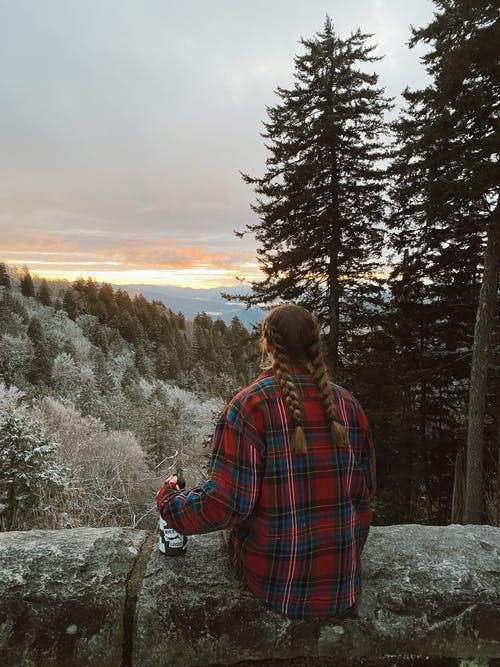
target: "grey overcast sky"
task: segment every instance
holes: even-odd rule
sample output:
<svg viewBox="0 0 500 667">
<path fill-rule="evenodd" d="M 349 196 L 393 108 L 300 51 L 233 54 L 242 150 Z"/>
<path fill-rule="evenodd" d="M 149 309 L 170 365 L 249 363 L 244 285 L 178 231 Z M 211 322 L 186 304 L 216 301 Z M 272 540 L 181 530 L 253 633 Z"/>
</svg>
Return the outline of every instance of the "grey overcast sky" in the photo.
<svg viewBox="0 0 500 667">
<path fill-rule="evenodd" d="M 10 264 L 28 264 L 33 273 L 72 278 L 83 274 L 116 283 L 170 283 L 205 287 L 234 283 L 234 274 L 251 277 L 256 274 L 255 241 L 247 235 L 242 241 L 232 234 L 254 220 L 251 189 L 242 182 L 238 171 L 262 175 L 266 153 L 260 135 L 267 105 L 275 104 L 275 88 L 292 84 L 294 54 L 301 53 L 300 37 L 311 37 L 323 28 L 326 13 L 332 18 L 336 32 L 343 37 L 357 28 L 370 33 L 384 59 L 372 67 L 380 75 L 379 84 L 400 103 L 400 94 L 406 85 L 415 88 L 425 84 L 426 74 L 419 60 L 423 50 L 407 48 L 411 25 L 424 26 L 432 19 L 434 4 L 429 0 L 183 0 L 0 0 L 0 258 Z"/>
</svg>

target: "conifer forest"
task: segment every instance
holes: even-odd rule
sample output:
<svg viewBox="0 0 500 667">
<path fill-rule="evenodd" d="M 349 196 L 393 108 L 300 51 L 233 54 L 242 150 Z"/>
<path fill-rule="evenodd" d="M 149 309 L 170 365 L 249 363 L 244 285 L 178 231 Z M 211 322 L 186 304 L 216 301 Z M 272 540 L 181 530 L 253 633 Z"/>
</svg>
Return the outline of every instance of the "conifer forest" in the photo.
<svg viewBox="0 0 500 667">
<path fill-rule="evenodd" d="M 268 154 L 261 175 L 244 174 L 255 222 L 236 234 L 253 234 L 262 275 L 239 300 L 264 308 L 283 300 L 302 303 L 320 318 L 331 378 L 357 396 L 371 423 L 377 454 L 378 493 L 374 505 L 374 523 L 487 523 L 500 526 L 500 224 L 499 191 L 500 20 L 498 4 L 490 0 L 434 0 L 435 14 L 428 26 L 413 28 L 407 36 L 409 47 L 426 46 L 421 62 L 428 75 L 426 88 L 404 90 L 401 108 L 384 93 L 384 82 L 376 75 L 375 34 L 338 35 L 329 16 L 315 35 L 301 40 L 293 65 L 294 85 L 276 89 L 275 103 L 263 111 L 262 139 Z M 153 494 L 166 473 L 181 468 L 192 485 L 204 479 L 215 420 L 226 402 L 259 374 L 259 327 L 249 330 L 235 317 L 229 325 L 202 312 L 191 320 L 164 304 L 85 277 L 71 283 L 46 281 L 28 267 L 19 270 L 0 262 L 0 530 L 116 525 L 150 527 L 156 520 Z"/>
</svg>

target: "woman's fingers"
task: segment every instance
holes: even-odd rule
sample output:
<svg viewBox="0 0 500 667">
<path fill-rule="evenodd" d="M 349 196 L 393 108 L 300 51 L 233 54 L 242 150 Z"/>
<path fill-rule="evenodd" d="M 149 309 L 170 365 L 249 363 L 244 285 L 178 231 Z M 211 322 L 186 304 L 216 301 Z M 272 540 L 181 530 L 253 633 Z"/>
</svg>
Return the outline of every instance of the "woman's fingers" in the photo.
<svg viewBox="0 0 500 667">
<path fill-rule="evenodd" d="M 171 488 L 179 491 L 181 490 L 179 486 L 178 485 L 178 476 L 174 474 L 169 477 L 165 480 L 165 484 L 169 486 Z"/>
</svg>

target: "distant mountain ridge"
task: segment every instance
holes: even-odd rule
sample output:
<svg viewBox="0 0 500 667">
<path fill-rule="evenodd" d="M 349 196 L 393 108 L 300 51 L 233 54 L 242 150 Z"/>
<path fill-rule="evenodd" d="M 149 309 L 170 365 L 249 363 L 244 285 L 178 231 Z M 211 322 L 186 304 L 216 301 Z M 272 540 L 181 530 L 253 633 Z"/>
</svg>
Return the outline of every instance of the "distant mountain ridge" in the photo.
<svg viewBox="0 0 500 667">
<path fill-rule="evenodd" d="M 222 287 L 206 289 L 200 289 L 167 285 L 143 285 L 132 284 L 128 285 L 113 285 L 113 288 L 126 290 L 131 295 L 142 293 L 146 299 L 161 301 L 174 312 L 182 312 L 188 319 L 192 319 L 195 315 L 203 311 L 215 319 L 221 319 L 228 325 L 236 315 L 247 328 L 260 322 L 264 314 L 264 310 L 253 306 L 247 309 L 245 304 L 240 301 L 231 302 L 222 298 L 221 292 L 232 294 L 250 293 L 249 288 L 239 287 Z"/>
</svg>

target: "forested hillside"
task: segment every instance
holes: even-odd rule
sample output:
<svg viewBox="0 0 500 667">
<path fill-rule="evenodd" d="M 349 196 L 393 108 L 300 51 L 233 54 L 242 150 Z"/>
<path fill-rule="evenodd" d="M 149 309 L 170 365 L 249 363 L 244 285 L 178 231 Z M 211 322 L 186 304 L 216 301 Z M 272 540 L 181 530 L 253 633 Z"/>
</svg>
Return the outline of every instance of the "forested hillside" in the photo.
<svg viewBox="0 0 500 667">
<path fill-rule="evenodd" d="M 28 270 L 16 275 L 8 273 L 4 264 L 0 264 L 0 432 L 3 472 L 0 491 L 0 522 L 4 529 L 28 527 L 36 523 L 43 526 L 133 524 L 151 507 L 152 489 L 166 469 L 175 465 L 190 469 L 191 478 L 200 477 L 215 418 L 225 401 L 257 374 L 257 347 L 252 336 L 236 317 L 229 326 L 202 313 L 189 321 L 157 302 L 150 303 L 140 295 L 130 298 L 126 292 L 82 278 L 71 285 L 34 280 Z"/>
<path fill-rule="evenodd" d="M 2 449 L 0 501 L 0 517 L 2 529 L 91 525 L 138 525 L 144 515 L 154 521 L 153 494 L 165 471 L 181 465 L 192 483 L 203 479 L 214 421 L 224 402 L 258 374 L 258 340 L 235 318 L 229 327 L 201 312 L 192 322 L 161 304 L 88 280 L 78 280 L 72 285 L 33 280 L 29 272 L 10 274 L 0 263 L 0 438 Z M 376 442 L 379 491 L 375 504 L 376 523 L 446 523 L 450 522 L 456 470 L 466 438 L 468 375 L 470 364 L 470 336 L 457 345 L 465 310 L 456 309 L 455 323 L 445 320 L 435 299 L 420 299 L 401 278 L 392 281 L 381 306 L 373 311 L 371 326 L 352 331 L 352 352 L 342 354 L 343 365 L 336 378 L 360 399 L 370 419 Z M 486 501 L 488 522 L 497 523 L 495 504 L 497 469 L 499 343 L 497 333 L 494 338 L 485 433 Z M 463 485 L 463 469 L 456 480 Z"/>
<path fill-rule="evenodd" d="M 253 188 L 255 220 L 236 235 L 254 234 L 261 275 L 238 297 L 255 308 L 287 299 L 302 304 L 318 315 L 333 380 L 354 393 L 367 413 L 377 449 L 378 493 L 374 506 L 377 523 L 500 523 L 500 228 L 498 107 L 500 76 L 496 45 L 500 40 L 500 19 L 496 2 L 434 0 L 436 11 L 430 25 L 410 30 L 410 46 L 426 46 L 421 60 L 428 82 L 419 90 L 404 89 L 398 117 L 388 120 L 392 105 L 376 75 L 373 36 L 357 31 L 341 38 L 327 16 L 322 32 L 301 41 L 302 53 L 295 58 L 294 85 L 278 88 L 276 104 L 268 106 L 263 134 L 267 156 L 263 175 L 242 177 Z M 28 271 L 10 276 L 0 264 L 0 379 L 2 466 L 17 475 L 2 474 L 0 525 L 7 528 L 33 523 L 33 506 L 43 525 L 63 520 L 72 525 L 113 522 L 134 523 L 150 499 L 143 482 L 175 462 L 190 467 L 195 482 L 218 408 L 258 373 L 256 338 L 235 318 L 229 326 L 202 313 L 191 321 L 158 302 L 82 278 L 71 285 L 34 282 Z"/>
</svg>

